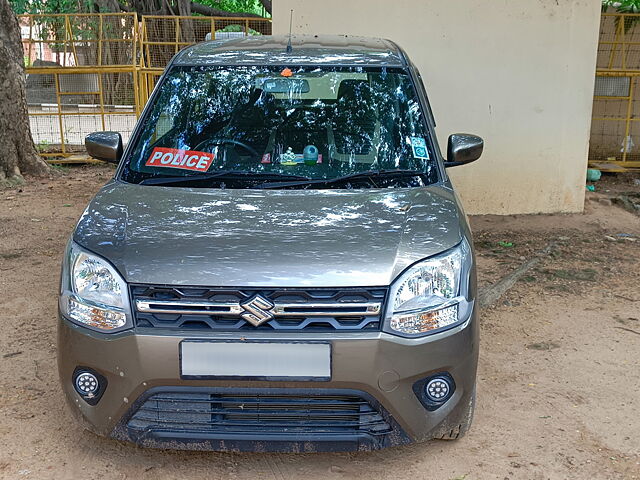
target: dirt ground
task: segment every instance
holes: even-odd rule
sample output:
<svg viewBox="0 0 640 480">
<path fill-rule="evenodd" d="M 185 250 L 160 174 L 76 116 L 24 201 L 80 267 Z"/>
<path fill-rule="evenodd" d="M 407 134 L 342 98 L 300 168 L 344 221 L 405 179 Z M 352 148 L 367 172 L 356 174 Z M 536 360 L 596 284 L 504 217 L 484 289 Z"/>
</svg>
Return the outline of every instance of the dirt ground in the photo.
<svg viewBox="0 0 640 480">
<path fill-rule="evenodd" d="M 84 432 L 68 413 L 58 383 L 55 355 L 56 300 L 61 252 L 73 226 L 92 195 L 112 174 L 108 167 L 73 168 L 56 179 L 31 182 L 20 188 L 0 190 L 0 325 L 4 328 L 0 339 L 0 478 L 13 479 L 206 479 L 372 478 L 415 479 L 640 479 L 640 216 L 624 210 L 616 198 L 623 192 L 639 194 L 638 175 L 604 177 L 588 195 L 584 214 L 472 218 L 482 287 L 487 287 L 551 244 L 550 253 L 495 304 L 482 310 L 481 319 L 482 338 L 478 383 L 478 405 L 473 428 L 465 438 L 456 442 L 433 442 L 369 453 L 331 454 L 228 454 L 146 450 Z"/>
</svg>

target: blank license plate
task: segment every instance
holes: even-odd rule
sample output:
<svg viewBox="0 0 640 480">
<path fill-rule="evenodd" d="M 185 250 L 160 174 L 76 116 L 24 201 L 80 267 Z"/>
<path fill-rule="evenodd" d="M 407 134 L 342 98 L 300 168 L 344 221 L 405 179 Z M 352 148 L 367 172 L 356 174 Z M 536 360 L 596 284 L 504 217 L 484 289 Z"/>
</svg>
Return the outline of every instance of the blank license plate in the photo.
<svg viewBox="0 0 640 480">
<path fill-rule="evenodd" d="M 260 342 L 226 342 L 184 341 L 180 343 L 181 365 L 181 377 L 218 377 L 228 378 L 247 377 L 255 379 L 288 379 L 329 380 L 331 376 L 331 345 L 327 343 L 282 343 Z"/>
</svg>

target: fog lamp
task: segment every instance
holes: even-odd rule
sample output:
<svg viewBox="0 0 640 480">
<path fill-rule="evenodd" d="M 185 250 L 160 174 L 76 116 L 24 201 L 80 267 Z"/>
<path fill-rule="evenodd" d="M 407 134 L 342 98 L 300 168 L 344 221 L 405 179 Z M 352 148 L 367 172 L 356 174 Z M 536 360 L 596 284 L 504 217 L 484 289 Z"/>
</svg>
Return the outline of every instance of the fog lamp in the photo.
<svg viewBox="0 0 640 480">
<path fill-rule="evenodd" d="M 444 377 L 435 377 L 429 381 L 425 387 L 425 393 L 427 397 L 431 400 L 435 402 L 441 402 L 448 398 L 451 391 L 451 387 L 448 380 Z"/>
<path fill-rule="evenodd" d="M 418 381 L 413 384 L 413 391 L 425 408 L 429 411 L 434 411 L 445 405 L 452 397 L 456 389 L 456 384 L 452 376 L 447 372 L 440 372 Z"/>
<path fill-rule="evenodd" d="M 89 367 L 79 366 L 74 371 L 72 378 L 72 382 L 75 390 L 82 398 L 86 402 L 90 405 L 95 405 L 99 402 L 107 387 L 107 380 L 105 377 Z"/>
<path fill-rule="evenodd" d="M 98 392 L 99 388 L 99 382 L 96 376 L 89 372 L 81 372 L 75 379 L 74 385 L 79 394 L 86 396 L 94 396 Z"/>
</svg>

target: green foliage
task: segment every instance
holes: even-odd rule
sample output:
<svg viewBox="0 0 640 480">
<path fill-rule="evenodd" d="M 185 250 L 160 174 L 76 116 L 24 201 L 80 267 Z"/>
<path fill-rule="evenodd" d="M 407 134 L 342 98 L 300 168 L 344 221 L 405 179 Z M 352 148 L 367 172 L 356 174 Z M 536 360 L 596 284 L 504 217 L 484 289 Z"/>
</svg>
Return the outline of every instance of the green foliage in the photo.
<svg viewBox="0 0 640 480">
<path fill-rule="evenodd" d="M 221 29 L 217 29 L 216 32 L 244 32 L 244 26 L 236 24 L 232 24 L 225 27 Z M 257 31 L 251 28 L 249 28 L 248 33 L 248 35 L 262 35 Z"/>
<path fill-rule="evenodd" d="M 29 5 L 29 1 L 27 0 L 9 0 L 9 2 L 15 14 L 19 14 L 30 13 Z"/>
<path fill-rule="evenodd" d="M 610 8 L 615 10 L 616 12 L 626 14 L 635 14 L 640 13 L 640 0 L 602 0 L 602 10 L 603 12 Z M 623 29 L 625 34 L 631 31 L 640 20 L 640 17 L 632 16 L 624 17 L 624 24 Z M 620 19 L 616 17 L 616 28 L 618 28 Z"/>
<path fill-rule="evenodd" d="M 231 12 L 235 12 L 252 13 L 262 15 L 267 14 L 258 0 L 194 0 L 198 3 L 219 9 Z"/>
<path fill-rule="evenodd" d="M 8 0 L 16 14 L 22 14 L 29 13 L 34 14 L 38 13 L 42 14 L 65 13 L 73 13 L 86 11 L 91 3 L 89 0 Z"/>
<path fill-rule="evenodd" d="M 32 24 L 38 27 L 37 33 L 34 32 L 34 37 L 47 42 L 49 47 L 54 51 L 62 51 L 65 47 L 64 42 L 68 34 L 65 18 L 49 14 L 82 12 L 88 10 L 91 3 L 87 0 L 9 0 L 15 13 L 19 15 L 25 13 L 36 13 L 41 15 L 33 19 Z M 82 23 L 70 22 L 69 27 L 75 41 L 90 40 L 97 38 L 99 26 L 99 19 L 90 17 L 85 19 Z M 107 24 L 106 29 L 111 28 L 112 24 Z M 29 59 L 25 57 L 25 65 L 27 65 Z"/>
<path fill-rule="evenodd" d="M 604 12 L 608 8 L 612 8 L 621 13 L 640 13 L 640 0 L 602 0 L 602 7 Z"/>
<path fill-rule="evenodd" d="M 93 1 L 91 0 L 8 0 L 16 14 L 23 14 L 27 13 L 36 14 L 65 13 L 77 13 L 90 11 Z M 252 13 L 264 16 L 267 15 L 259 0 L 195 0 L 200 4 L 231 12 Z M 120 3 L 126 4 L 131 4 L 125 0 Z"/>
</svg>

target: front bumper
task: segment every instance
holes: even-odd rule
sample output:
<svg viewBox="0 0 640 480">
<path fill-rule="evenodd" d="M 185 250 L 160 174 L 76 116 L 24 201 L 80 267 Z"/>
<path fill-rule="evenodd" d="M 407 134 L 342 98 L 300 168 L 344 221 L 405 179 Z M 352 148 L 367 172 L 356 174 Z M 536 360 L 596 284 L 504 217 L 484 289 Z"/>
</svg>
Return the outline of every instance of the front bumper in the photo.
<svg viewBox="0 0 640 480">
<path fill-rule="evenodd" d="M 218 450 L 243 450 L 310 451 L 375 449 L 415 441 L 427 440 L 461 422 L 474 391 L 478 356 L 478 325 L 475 308 L 469 320 L 463 325 L 439 334 L 419 339 L 407 339 L 379 332 L 348 334 L 257 334 L 217 333 L 190 335 L 165 334 L 157 329 L 147 332 L 141 329 L 114 334 L 101 334 L 77 326 L 61 317 L 58 326 L 58 366 L 62 386 L 73 413 L 87 428 L 97 433 L 153 447 Z M 227 430 L 223 433 L 209 434 L 147 432 L 145 436 L 133 430 L 129 421 L 143 402 L 156 392 L 247 392 L 270 393 L 279 392 L 305 394 L 315 392 L 334 395 L 349 393 L 364 398 L 379 410 L 392 431 L 386 436 L 327 434 L 273 433 L 257 430 L 252 432 Z M 205 340 L 261 340 L 330 341 L 332 345 L 331 376 L 330 381 L 282 381 L 182 379 L 180 375 L 179 345 L 182 340 L 195 338 Z M 454 378 L 456 389 L 450 399 L 435 411 L 427 411 L 413 391 L 414 384 L 438 372 L 447 372 Z M 72 382 L 73 374 L 77 367 L 88 367 L 106 378 L 108 386 L 97 404 L 89 406 L 75 390 Z"/>
</svg>

